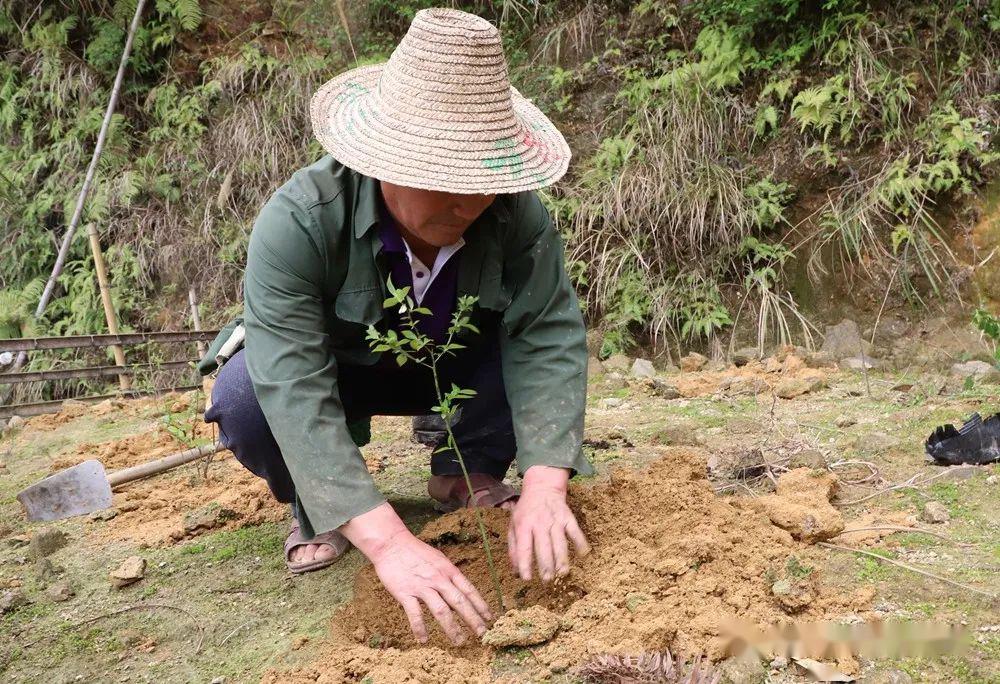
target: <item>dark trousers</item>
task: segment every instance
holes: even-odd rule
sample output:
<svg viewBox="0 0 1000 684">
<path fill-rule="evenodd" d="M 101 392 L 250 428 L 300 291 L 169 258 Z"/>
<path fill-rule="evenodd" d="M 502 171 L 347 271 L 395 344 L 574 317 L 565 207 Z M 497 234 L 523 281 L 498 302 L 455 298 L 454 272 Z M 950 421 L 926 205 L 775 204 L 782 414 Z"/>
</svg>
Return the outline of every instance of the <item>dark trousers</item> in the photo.
<svg viewBox="0 0 1000 684">
<path fill-rule="evenodd" d="M 474 355 L 472 363 L 446 363 L 441 369 L 443 390 L 447 391 L 453 383 L 462 388 L 476 390 L 476 396 L 460 403 L 460 412 L 451 427 L 469 472 L 487 473 L 499 479 L 504 477 L 515 456 L 516 448 L 510 411 L 502 380 L 499 350 L 490 344 L 483 354 Z M 295 502 L 294 486 L 281 453 L 255 395 L 241 349 L 219 371 L 212 393 L 212 404 L 204 419 L 218 424 L 220 441 L 250 471 L 266 480 L 274 496 L 281 502 Z M 363 446 L 368 440 L 370 417 L 376 415 L 426 415 L 437 404 L 431 371 L 411 364 L 402 367 L 381 363 L 374 366 L 341 365 L 338 369 L 338 386 L 349 429 L 356 444 Z M 431 455 L 431 473 L 437 475 L 461 474 L 461 470 L 453 450 L 444 450 Z M 441 432 L 435 450 L 445 444 L 446 436 Z M 331 453 L 329 458 L 343 458 L 351 456 Z"/>
</svg>

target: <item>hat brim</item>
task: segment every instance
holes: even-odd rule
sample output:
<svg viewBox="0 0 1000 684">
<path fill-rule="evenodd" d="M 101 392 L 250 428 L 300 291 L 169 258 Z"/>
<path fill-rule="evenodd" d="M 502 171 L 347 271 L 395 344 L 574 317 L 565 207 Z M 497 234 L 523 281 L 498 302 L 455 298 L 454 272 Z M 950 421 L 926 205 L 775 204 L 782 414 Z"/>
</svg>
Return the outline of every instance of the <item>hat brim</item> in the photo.
<svg viewBox="0 0 1000 684">
<path fill-rule="evenodd" d="M 383 64 L 350 70 L 325 83 L 312 97 L 310 110 L 314 134 L 326 151 L 343 164 L 367 176 L 408 187 L 464 194 L 492 194 L 521 192 L 551 185 L 565 174 L 571 157 L 569 146 L 562 135 L 541 111 L 511 87 L 511 95 L 515 125 L 491 123 L 487 115 L 473 124 L 439 126 L 404 124 L 381 108 L 377 94 Z M 406 103 L 412 107 L 420 103 Z"/>
</svg>

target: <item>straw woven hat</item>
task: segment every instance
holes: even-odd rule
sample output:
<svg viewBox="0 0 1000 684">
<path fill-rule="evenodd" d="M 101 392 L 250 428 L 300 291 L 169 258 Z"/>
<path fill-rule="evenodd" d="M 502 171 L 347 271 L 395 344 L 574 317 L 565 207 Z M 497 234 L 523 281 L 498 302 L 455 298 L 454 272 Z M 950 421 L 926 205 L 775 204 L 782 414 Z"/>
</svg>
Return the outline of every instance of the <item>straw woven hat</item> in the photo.
<svg viewBox="0 0 1000 684">
<path fill-rule="evenodd" d="M 351 69 L 324 84 L 311 99 L 311 118 L 316 138 L 335 159 L 366 176 L 409 187 L 468 194 L 511 193 L 540 188 L 554 183 L 566 172 L 571 154 L 565 139 L 542 112 L 510 85 L 499 32 L 495 26 L 480 17 L 456 10 L 440 8 L 418 11 L 408 31 L 386 64 Z"/>
</svg>

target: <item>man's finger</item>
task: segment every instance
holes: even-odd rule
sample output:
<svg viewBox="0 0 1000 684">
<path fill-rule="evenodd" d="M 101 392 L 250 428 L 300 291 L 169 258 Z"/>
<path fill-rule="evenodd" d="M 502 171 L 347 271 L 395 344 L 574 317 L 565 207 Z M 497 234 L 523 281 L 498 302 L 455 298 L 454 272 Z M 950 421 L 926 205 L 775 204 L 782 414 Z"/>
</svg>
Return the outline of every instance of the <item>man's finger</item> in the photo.
<svg viewBox="0 0 1000 684">
<path fill-rule="evenodd" d="M 531 580 L 532 576 L 532 531 L 529 526 L 525 525 L 515 532 L 516 542 L 516 564 L 520 577 L 526 581 Z"/>
<path fill-rule="evenodd" d="M 456 568 L 451 577 L 453 583 L 466 597 L 472 604 L 477 612 L 483 619 L 488 621 L 493 619 L 492 612 L 488 605 L 474 585 Z"/>
<path fill-rule="evenodd" d="M 516 570 L 518 566 L 517 561 L 517 543 L 513 521 L 511 521 L 508 526 L 507 537 L 507 551 L 511 566 Z"/>
<path fill-rule="evenodd" d="M 448 605 L 436 591 L 428 588 L 424 593 L 420 594 L 420 598 L 443 629 L 448 638 L 456 645 L 460 645 L 464 643 L 465 637 L 461 628 L 456 621 L 452 612 Z"/>
<path fill-rule="evenodd" d="M 439 593 L 453 610 L 457 613 L 476 636 L 481 636 L 486 630 L 485 622 L 471 602 L 453 583 L 451 585 L 439 588 Z"/>
<path fill-rule="evenodd" d="M 591 548 L 576 520 L 573 518 L 566 524 L 566 531 L 568 535 L 573 542 L 578 556 L 582 556 L 586 555 L 590 552 Z"/>
<path fill-rule="evenodd" d="M 423 619 L 422 611 L 418 600 L 413 597 L 408 597 L 400 602 L 408 619 L 412 631 L 419 643 L 426 643 L 427 639 L 427 631 Z"/>
<path fill-rule="evenodd" d="M 554 568 L 552 542 L 549 531 L 536 529 L 533 533 L 534 551 L 539 572 L 542 579 L 547 582 L 552 580 L 554 576 Z"/>
<path fill-rule="evenodd" d="M 568 542 L 566 537 L 567 533 L 565 526 L 559 525 L 554 525 L 550 531 L 555 572 L 557 576 L 565 576 L 569 571 L 569 553 Z"/>
</svg>

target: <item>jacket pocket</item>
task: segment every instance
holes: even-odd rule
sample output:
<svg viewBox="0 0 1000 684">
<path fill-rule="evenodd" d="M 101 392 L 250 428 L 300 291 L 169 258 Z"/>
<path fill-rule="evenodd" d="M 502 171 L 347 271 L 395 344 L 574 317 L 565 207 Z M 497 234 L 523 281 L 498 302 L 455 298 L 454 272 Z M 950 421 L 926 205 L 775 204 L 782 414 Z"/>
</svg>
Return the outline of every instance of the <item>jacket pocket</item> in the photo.
<svg viewBox="0 0 1000 684">
<path fill-rule="evenodd" d="M 370 351 L 366 336 L 368 327 L 379 323 L 383 317 L 383 298 L 381 289 L 373 288 L 339 293 L 335 300 L 329 323 L 332 350 L 339 361 L 353 364 L 370 365 L 376 361 L 378 356 Z"/>
</svg>

